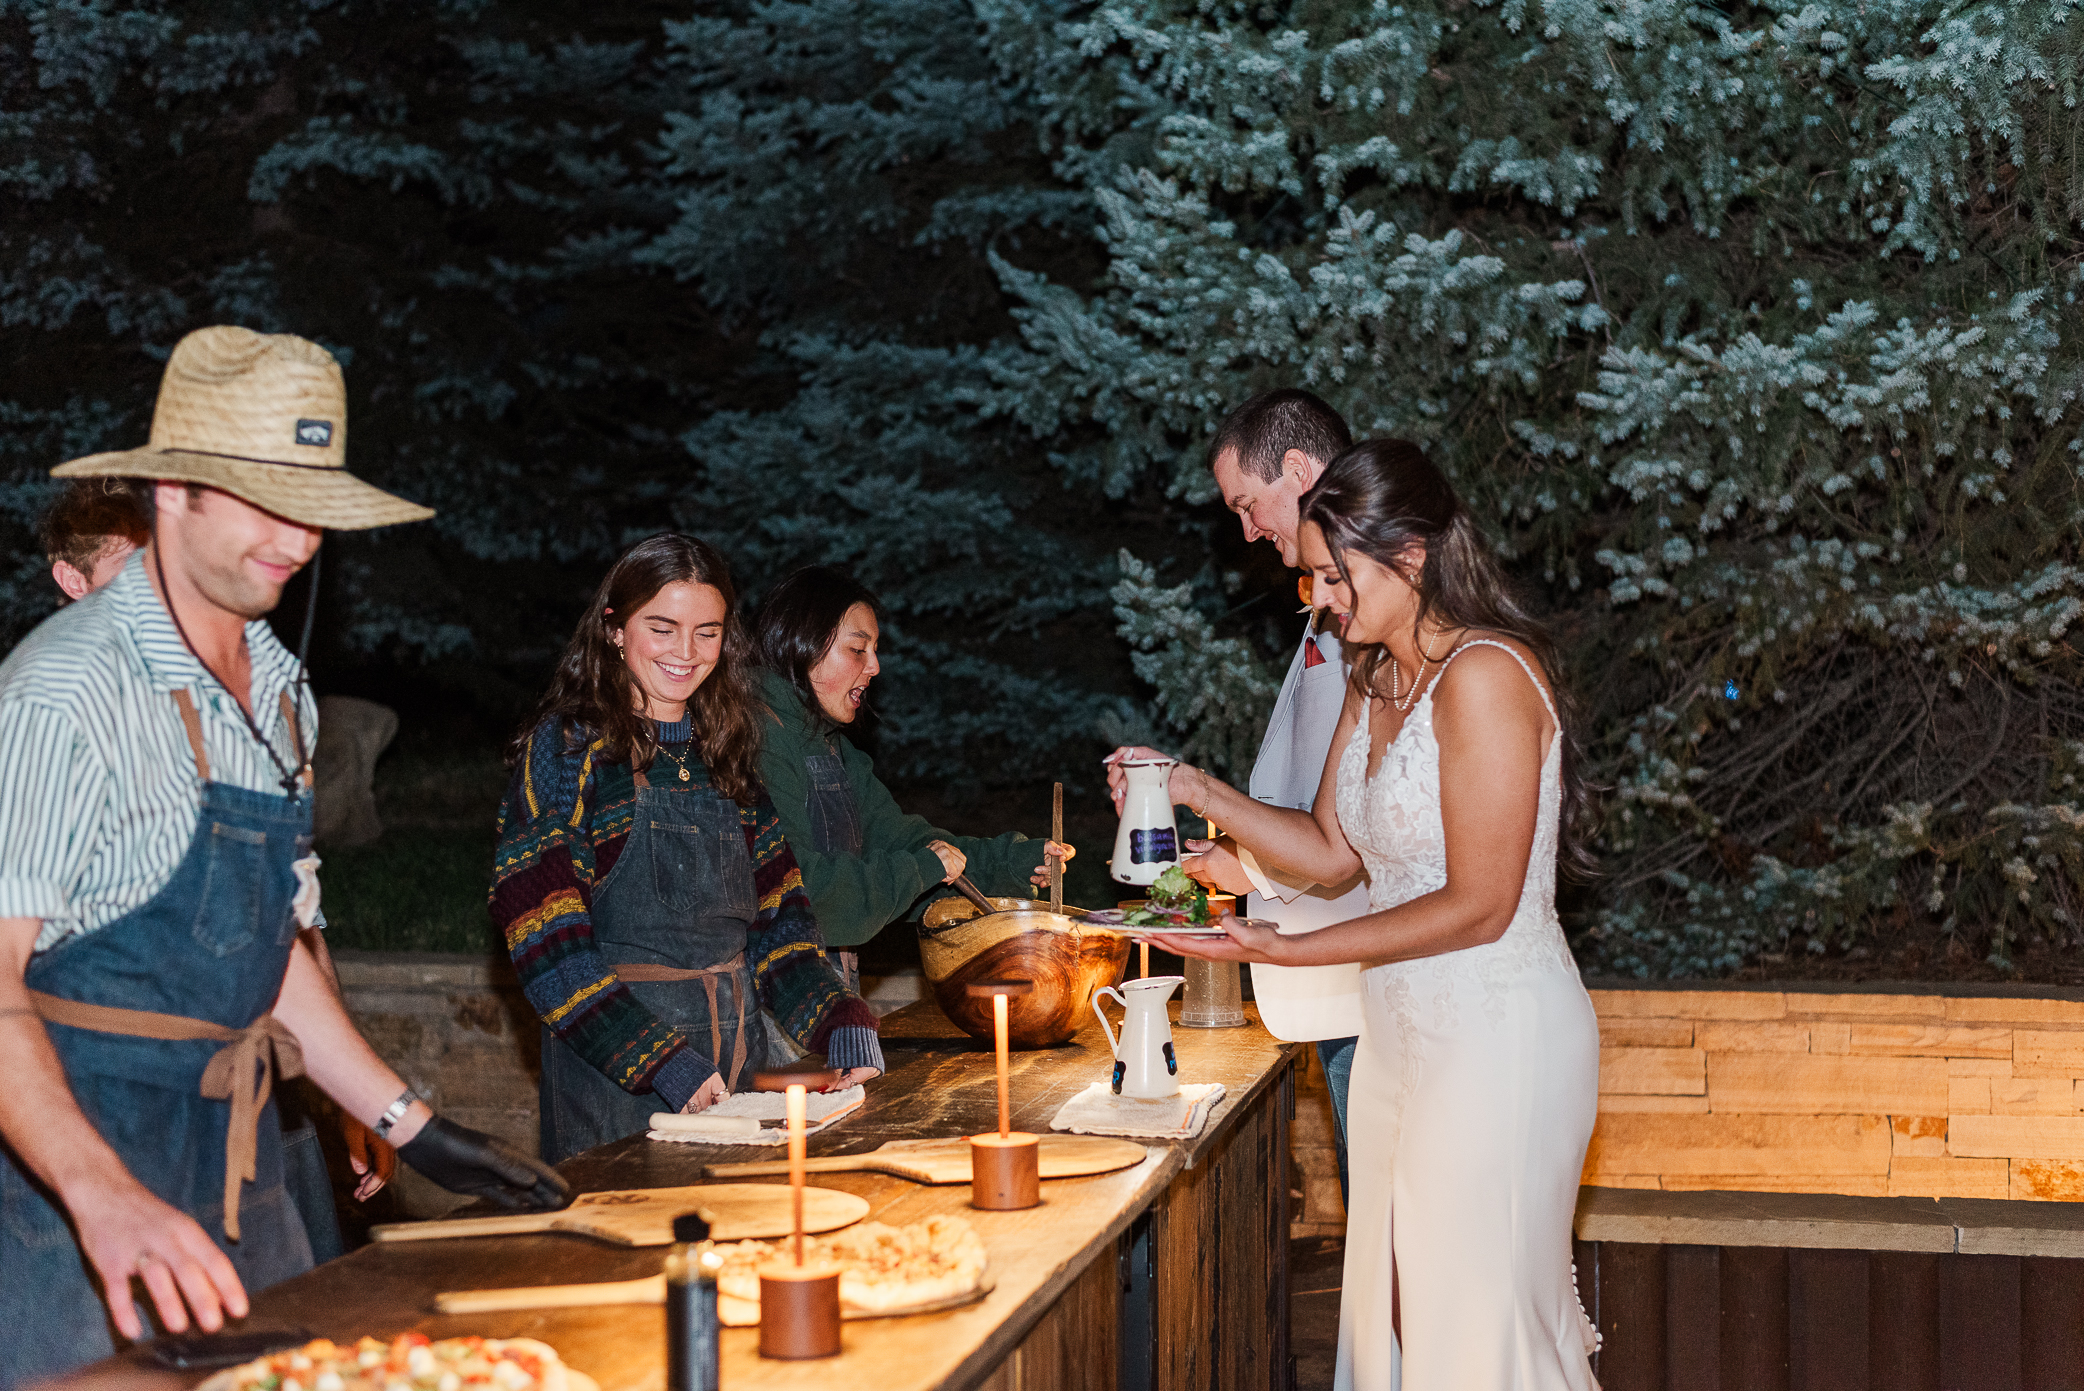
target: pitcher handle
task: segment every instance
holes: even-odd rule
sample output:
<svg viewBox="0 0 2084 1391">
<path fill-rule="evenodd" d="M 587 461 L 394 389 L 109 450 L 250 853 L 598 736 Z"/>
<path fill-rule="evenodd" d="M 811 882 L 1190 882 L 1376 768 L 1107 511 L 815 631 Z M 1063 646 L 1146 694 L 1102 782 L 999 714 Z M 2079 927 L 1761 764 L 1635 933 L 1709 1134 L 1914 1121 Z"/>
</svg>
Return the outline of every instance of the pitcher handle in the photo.
<svg viewBox="0 0 2084 1391">
<path fill-rule="evenodd" d="M 1111 997 L 1127 1011 L 1126 1000 L 1112 987 L 1103 986 L 1095 989 L 1089 1002 L 1091 1008 L 1109 1039 L 1111 1054 L 1118 1060 L 1120 1056 L 1120 1048 L 1117 1034 L 1107 1019 L 1100 1005 L 1100 995 L 1106 995 Z"/>
</svg>

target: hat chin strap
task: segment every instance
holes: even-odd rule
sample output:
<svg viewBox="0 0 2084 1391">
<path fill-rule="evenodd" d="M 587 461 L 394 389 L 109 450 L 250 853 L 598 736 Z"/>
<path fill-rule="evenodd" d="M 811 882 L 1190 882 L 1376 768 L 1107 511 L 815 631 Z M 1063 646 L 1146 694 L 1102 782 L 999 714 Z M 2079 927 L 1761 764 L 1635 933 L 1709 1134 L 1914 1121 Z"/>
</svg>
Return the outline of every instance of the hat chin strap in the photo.
<svg viewBox="0 0 2084 1391">
<path fill-rule="evenodd" d="M 297 761 L 287 767 L 244 704 L 238 700 L 195 648 L 181 620 L 166 577 L 158 511 L 155 506 L 152 529 L 152 556 L 159 583 L 163 603 L 186 650 L 231 699 L 249 732 L 276 767 L 286 795 L 294 803 L 303 787 L 301 772 L 310 763 L 301 720 L 290 720 Z M 292 685 L 311 693 L 306 658 L 314 624 L 319 573 L 319 551 L 314 551 L 310 564 L 311 573 L 306 609 L 297 655 L 297 673 Z"/>
</svg>

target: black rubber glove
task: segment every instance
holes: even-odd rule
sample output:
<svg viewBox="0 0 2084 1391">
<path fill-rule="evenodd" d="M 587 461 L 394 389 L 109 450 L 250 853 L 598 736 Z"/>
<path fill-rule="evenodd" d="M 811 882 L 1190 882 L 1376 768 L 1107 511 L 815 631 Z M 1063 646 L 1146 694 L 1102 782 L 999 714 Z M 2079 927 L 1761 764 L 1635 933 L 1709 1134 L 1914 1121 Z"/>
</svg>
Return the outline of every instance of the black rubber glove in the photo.
<svg viewBox="0 0 2084 1391">
<path fill-rule="evenodd" d="M 573 1200 L 569 1184 L 547 1165 L 520 1153 L 491 1136 L 433 1115 L 412 1140 L 398 1147 L 398 1156 L 431 1181 L 448 1190 L 485 1198 L 505 1208 L 538 1211 L 562 1209 Z"/>
</svg>

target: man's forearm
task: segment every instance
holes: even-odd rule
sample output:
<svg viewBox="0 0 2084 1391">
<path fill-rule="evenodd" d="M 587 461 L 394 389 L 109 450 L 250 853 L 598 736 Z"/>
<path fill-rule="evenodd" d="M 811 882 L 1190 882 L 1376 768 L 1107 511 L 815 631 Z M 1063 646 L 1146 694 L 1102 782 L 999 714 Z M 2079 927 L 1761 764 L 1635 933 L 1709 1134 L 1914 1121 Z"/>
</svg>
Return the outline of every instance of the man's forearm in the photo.
<svg viewBox="0 0 2084 1391">
<path fill-rule="evenodd" d="M 350 1020 L 337 989 L 306 943 L 300 940 L 292 950 L 289 968 L 273 1014 L 297 1035 L 304 1054 L 306 1074 L 348 1113 L 365 1124 L 374 1125 L 405 1088 L 404 1080 L 375 1053 Z M 386 1137 L 396 1146 L 411 1141 L 432 1111 L 417 1101 Z"/>
<path fill-rule="evenodd" d="M 9 1082 L 0 1092 L 0 1132 L 16 1155 L 70 1207 L 76 1195 L 93 1184 L 129 1179 L 127 1169 L 79 1108 L 44 1025 L 31 1006 L 23 976 L 42 924 L 39 919 L 0 918 L 0 1072 Z"/>
</svg>

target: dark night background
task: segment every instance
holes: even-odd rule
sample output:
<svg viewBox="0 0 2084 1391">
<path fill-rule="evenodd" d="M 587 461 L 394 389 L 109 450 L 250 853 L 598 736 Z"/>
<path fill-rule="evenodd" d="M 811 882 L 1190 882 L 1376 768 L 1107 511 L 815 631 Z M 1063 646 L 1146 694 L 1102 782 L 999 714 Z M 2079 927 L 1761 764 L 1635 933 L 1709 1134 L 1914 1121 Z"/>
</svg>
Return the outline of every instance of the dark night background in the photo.
<svg viewBox="0 0 2084 1391">
<path fill-rule="evenodd" d="M 353 470 L 440 511 L 435 522 L 328 540 L 312 664 L 317 690 L 387 703 L 403 725 L 377 776 L 386 837 L 328 860 L 329 908 L 369 946 L 487 942 L 481 906 L 499 754 L 607 562 L 628 541 L 667 527 L 699 533 L 730 555 L 746 605 L 799 563 L 849 565 L 892 609 L 868 741 L 903 803 L 960 831 L 1043 830 L 1052 778 L 1071 792 L 1075 901 L 1111 899 L 1099 756 L 1119 738 L 1164 741 L 1241 778 L 1298 624 L 1290 578 L 1212 500 L 1200 457 L 1216 420 L 1255 389 L 1308 381 L 1366 432 L 1419 438 L 1444 462 L 1568 650 L 1603 804 L 1603 876 L 1566 903 L 1581 956 L 1604 969 L 1655 975 L 1829 969 L 2066 977 L 2079 933 L 2084 707 L 2067 624 L 2084 603 L 2076 552 L 2079 209 L 2076 11 L 1648 6 L 1625 36 L 1526 22 L 1523 5 L 1376 8 L 1363 0 L 1224 5 L 912 0 L 555 4 L 535 0 L 0 4 L 0 593 L 12 642 L 56 600 L 31 532 L 58 461 L 143 441 L 160 364 L 182 332 L 217 321 L 314 338 L 346 366 Z M 2008 60 L 1971 63 L 1944 25 L 1969 25 Z"/>
</svg>

